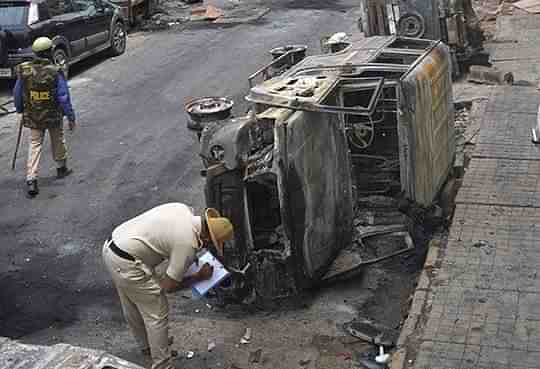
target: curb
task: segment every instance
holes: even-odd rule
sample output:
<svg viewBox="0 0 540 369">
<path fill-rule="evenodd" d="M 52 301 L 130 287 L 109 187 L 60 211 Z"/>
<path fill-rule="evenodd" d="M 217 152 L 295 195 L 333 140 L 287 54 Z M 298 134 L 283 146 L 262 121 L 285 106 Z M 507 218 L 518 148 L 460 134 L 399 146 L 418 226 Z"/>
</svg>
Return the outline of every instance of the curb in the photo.
<svg viewBox="0 0 540 369">
<path fill-rule="evenodd" d="M 396 346 L 397 350 L 393 353 L 391 363 L 389 369 L 406 369 L 408 362 L 408 354 L 414 355 L 414 352 L 409 352 L 407 347 L 410 339 L 414 338 L 414 333 L 419 327 L 420 318 L 424 315 L 428 305 L 428 293 L 431 288 L 431 278 L 430 273 L 435 266 L 439 259 L 442 244 L 441 235 L 437 234 L 429 243 L 427 256 L 415 290 L 413 299 L 408 316 L 403 325 Z"/>
</svg>

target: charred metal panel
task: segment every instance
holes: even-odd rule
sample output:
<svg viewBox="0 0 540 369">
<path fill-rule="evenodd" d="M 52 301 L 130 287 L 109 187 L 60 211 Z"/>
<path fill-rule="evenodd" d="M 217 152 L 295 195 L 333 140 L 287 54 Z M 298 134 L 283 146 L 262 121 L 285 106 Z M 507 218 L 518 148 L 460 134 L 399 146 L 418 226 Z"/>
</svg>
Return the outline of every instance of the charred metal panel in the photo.
<svg viewBox="0 0 540 369">
<path fill-rule="evenodd" d="M 278 127 L 278 137 L 280 150 L 277 154 L 287 160 L 281 174 L 282 192 L 288 192 L 288 203 L 283 208 L 289 215 L 293 246 L 302 257 L 305 273 L 311 279 L 319 278 L 343 245 L 350 242 L 352 229 L 352 203 L 350 162 L 347 147 L 347 141 L 337 115 L 306 112 L 298 112 Z"/>
<path fill-rule="evenodd" d="M 361 16 L 359 24 L 366 36 L 383 35 L 393 34 L 406 37 L 422 38 L 432 40 L 441 40 L 447 43 L 451 48 L 453 57 L 460 61 L 464 61 L 471 58 L 474 54 L 482 51 L 484 38 L 480 23 L 470 0 L 360 0 L 360 10 Z M 456 64 L 455 72 L 459 71 Z"/>
<path fill-rule="evenodd" d="M 305 58 L 293 68 L 283 74 L 281 78 L 287 78 L 293 75 L 297 75 L 311 68 L 325 68 L 323 67 L 333 68 L 344 65 L 347 63 L 354 64 L 363 64 L 367 63 L 384 47 L 392 41 L 393 39 L 389 37 L 377 36 L 366 38 L 359 42 L 353 44 L 348 48 L 342 51 L 336 53 L 312 56 L 308 56 Z M 321 75 L 321 72 L 317 71 L 314 75 Z"/>
<path fill-rule="evenodd" d="M 455 139 L 453 121 L 453 110 L 449 50 L 444 44 L 440 43 L 431 52 L 420 60 L 403 78 L 401 84 L 400 113 L 399 117 L 401 148 L 402 167 L 402 182 L 407 195 L 411 199 L 423 205 L 431 204 L 447 177 L 452 164 L 455 151 Z"/>
<path fill-rule="evenodd" d="M 51 369 L 99 368 L 100 369 L 144 369 L 140 366 L 113 356 L 102 351 L 94 350 L 63 344 L 59 344 L 52 346 L 43 346 L 24 344 L 0 337 L 0 368 L 40 369 L 44 368 Z"/>
<path fill-rule="evenodd" d="M 235 229 L 233 241 L 225 244 L 224 251 L 224 257 L 227 262 L 227 266 L 231 269 L 240 270 L 244 270 L 249 261 L 249 249 L 246 240 L 246 234 L 244 206 L 244 189 L 243 176 L 240 169 L 237 169 L 214 174 L 212 170 L 208 171 L 205 189 L 206 201 L 209 207 L 213 207 L 219 210 L 222 214 L 230 219 Z M 240 298 L 243 292 L 247 293 L 250 291 L 244 291 L 245 287 L 243 277 L 233 273 L 230 283 L 224 286 L 223 292 L 233 298 Z"/>
</svg>

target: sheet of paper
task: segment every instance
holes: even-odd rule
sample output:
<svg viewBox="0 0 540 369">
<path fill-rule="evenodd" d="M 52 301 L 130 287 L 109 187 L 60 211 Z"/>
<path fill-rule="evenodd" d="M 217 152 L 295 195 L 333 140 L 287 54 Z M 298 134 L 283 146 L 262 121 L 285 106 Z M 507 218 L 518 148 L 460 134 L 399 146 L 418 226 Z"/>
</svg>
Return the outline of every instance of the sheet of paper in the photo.
<svg viewBox="0 0 540 369">
<path fill-rule="evenodd" d="M 210 252 L 207 251 L 201 255 L 198 260 L 198 266 L 195 262 L 191 265 L 186 273 L 187 276 L 194 274 L 206 263 L 208 263 L 213 266 L 214 270 L 211 279 L 204 281 L 198 282 L 192 286 L 192 292 L 195 297 L 201 297 L 205 295 L 210 289 L 216 286 L 225 278 L 230 274 L 225 268 Z"/>
</svg>

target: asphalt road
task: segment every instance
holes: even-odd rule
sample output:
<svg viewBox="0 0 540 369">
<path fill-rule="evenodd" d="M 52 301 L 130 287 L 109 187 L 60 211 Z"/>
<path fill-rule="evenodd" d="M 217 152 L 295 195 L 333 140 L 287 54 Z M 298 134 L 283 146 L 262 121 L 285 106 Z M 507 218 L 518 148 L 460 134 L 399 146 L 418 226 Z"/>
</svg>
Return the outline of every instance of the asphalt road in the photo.
<svg viewBox="0 0 540 369">
<path fill-rule="evenodd" d="M 319 52 L 319 38 L 340 31 L 351 32 L 355 27 L 358 0 L 337 1 L 273 1 L 264 3 L 273 10 L 260 22 L 225 28 L 204 28 L 131 35 L 126 54 L 113 59 L 97 57 L 74 68 L 70 83 L 79 125 L 75 132 L 67 134 L 71 156 L 69 163 L 75 173 L 63 180 L 54 180 L 54 166 L 47 141 L 42 159 L 39 196 L 34 199 L 25 198 L 24 171 L 28 137 L 25 135 L 17 170 L 12 173 L 10 166 L 16 131 L 16 115 L 0 118 L 0 336 L 10 336 L 37 343 L 52 343 L 60 340 L 121 353 L 126 347 L 110 346 L 116 337 L 129 337 L 115 294 L 101 261 L 101 245 L 116 225 L 156 205 L 171 201 L 182 201 L 200 209 L 203 205 L 202 182 L 199 172 L 201 168 L 196 140 L 186 128 L 183 103 L 188 97 L 210 95 L 230 96 L 236 101 L 235 115 L 244 113 L 247 106 L 242 98 L 247 92 L 247 76 L 271 59 L 267 51 L 273 47 L 291 43 L 308 44 L 310 54 Z M 371 295 L 359 291 L 361 281 L 343 287 L 353 307 L 338 308 L 336 313 L 327 301 L 344 298 L 332 290 L 318 299 L 329 306 L 328 315 L 344 314 L 344 318 L 351 318 Z M 407 290 L 398 290 L 393 298 L 397 299 L 397 321 L 399 321 L 399 299 L 406 298 Z"/>
</svg>

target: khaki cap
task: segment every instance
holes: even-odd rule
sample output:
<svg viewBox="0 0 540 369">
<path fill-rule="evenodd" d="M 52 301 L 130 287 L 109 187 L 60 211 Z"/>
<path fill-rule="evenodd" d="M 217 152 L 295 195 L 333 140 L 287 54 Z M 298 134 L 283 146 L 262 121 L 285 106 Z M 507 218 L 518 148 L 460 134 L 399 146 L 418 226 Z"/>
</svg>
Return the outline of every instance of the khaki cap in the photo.
<svg viewBox="0 0 540 369">
<path fill-rule="evenodd" d="M 217 209 L 211 208 L 207 208 L 205 211 L 205 218 L 209 233 L 212 241 L 218 252 L 222 257 L 223 253 L 223 246 L 224 242 L 233 239 L 233 226 L 228 218 L 221 216 Z"/>
<path fill-rule="evenodd" d="M 36 53 L 39 52 L 45 51 L 51 49 L 53 46 L 52 40 L 50 38 L 46 37 L 39 37 L 33 42 L 32 47 L 32 51 Z"/>
</svg>

